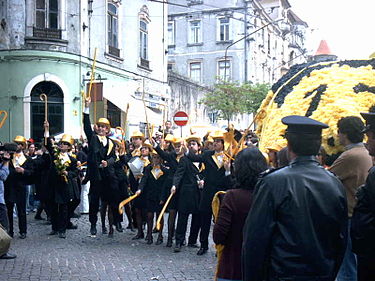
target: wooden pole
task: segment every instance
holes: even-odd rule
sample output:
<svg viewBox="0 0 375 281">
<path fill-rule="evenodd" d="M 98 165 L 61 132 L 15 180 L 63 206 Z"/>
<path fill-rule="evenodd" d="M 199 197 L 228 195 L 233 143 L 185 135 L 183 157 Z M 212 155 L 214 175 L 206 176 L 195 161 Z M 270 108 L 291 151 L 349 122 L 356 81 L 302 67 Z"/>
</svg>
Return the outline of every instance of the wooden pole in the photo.
<svg viewBox="0 0 375 281">
<path fill-rule="evenodd" d="M 161 226 L 161 223 L 160 223 L 166 210 L 166 209 L 174 194 L 175 193 L 171 193 L 168 198 L 161 211 L 158 217 L 156 224 L 156 229 L 159 230 L 160 230 Z"/>
<path fill-rule="evenodd" d="M 89 85 L 88 97 L 91 97 L 91 93 L 93 81 L 95 80 L 95 70 L 96 60 L 97 52 L 97 48 L 95 48 L 93 62 L 91 72 L 90 82 Z M 96 90 L 94 93 L 94 122 L 96 122 Z M 86 97 L 87 99 L 87 96 Z"/>
<path fill-rule="evenodd" d="M 41 95 L 39 96 L 42 101 L 44 101 L 45 105 L 45 120 L 43 121 L 47 122 L 48 120 L 48 98 L 46 94 L 42 93 L 43 94 L 39 94 Z M 47 145 L 47 138 L 44 138 L 44 144 Z"/>
<path fill-rule="evenodd" d="M 147 111 L 146 105 L 144 97 L 145 97 L 145 82 L 143 77 L 143 92 L 142 99 L 144 106 L 145 116 L 146 120 L 146 124 L 148 132 L 148 138 L 150 139 L 152 136 L 148 120 Z"/>
</svg>

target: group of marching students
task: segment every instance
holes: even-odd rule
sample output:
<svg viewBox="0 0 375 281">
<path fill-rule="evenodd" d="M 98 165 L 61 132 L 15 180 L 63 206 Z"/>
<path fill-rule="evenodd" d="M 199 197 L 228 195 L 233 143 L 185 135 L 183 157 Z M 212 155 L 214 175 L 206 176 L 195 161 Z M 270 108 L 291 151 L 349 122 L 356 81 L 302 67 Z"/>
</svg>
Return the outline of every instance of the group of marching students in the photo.
<svg viewBox="0 0 375 281">
<path fill-rule="evenodd" d="M 169 211 L 166 247 L 174 246 L 173 251 L 179 253 L 184 245 L 198 249 L 197 256 L 208 252 L 210 227 L 214 218 L 213 234 L 218 260 L 217 280 L 336 280 L 344 280 L 349 268 L 358 268 L 358 280 L 373 280 L 375 259 L 374 227 L 375 175 L 372 158 L 375 154 L 375 106 L 367 113 L 361 113 L 366 125 L 356 116 L 343 117 L 338 123 L 338 140 L 346 149 L 328 168 L 321 155 L 322 132 L 328 125 L 307 117 L 294 115 L 285 117 L 280 121 L 287 126 L 285 133 L 287 147 L 275 153 L 270 147 L 268 156 L 257 148 L 258 137 L 251 133 L 235 156 L 226 149 L 229 135 L 219 130 L 206 135 L 204 143 L 198 135 L 193 134 L 183 139 L 169 134 L 156 134 L 147 138 L 139 131 L 131 133 L 130 142 L 125 142 L 123 137 L 109 136 L 111 125 L 107 118 L 99 118 L 92 128 L 89 114 L 90 102 L 88 98 L 83 115 L 83 125 L 88 144 L 84 151 L 73 152 L 74 138 L 66 133 L 57 143 L 49 133 L 49 122 L 44 122 L 44 151 L 36 156 L 26 153 L 26 138 L 17 135 L 14 142 L 2 145 L 3 163 L 0 168 L 0 223 L 14 236 L 13 213 L 16 205 L 21 239 L 26 238 L 26 187 L 31 181 L 35 184 L 41 203 L 36 219 L 44 208 L 51 220 L 52 228 L 50 234 L 66 239 L 66 230 L 78 228 L 70 221 L 80 202 L 81 185 L 91 183 L 88 195 L 89 207 L 90 235 L 96 236 L 99 210 L 102 218 L 101 233 L 113 237 L 115 228 L 121 233 L 124 207 L 130 230 L 136 230 L 133 240 L 145 239 L 147 244 L 154 244 L 163 244 L 163 210 Z M 186 240 L 187 227 L 190 214 L 191 218 L 189 235 Z M 2 201 L 2 180 L 4 184 L 5 205 Z M 154 220 L 160 215 L 161 220 L 155 229 Z M 5 208 L 9 222 L 3 218 Z M 269 170 L 270 164 L 279 168 Z M 109 226 L 108 230 L 105 221 L 107 215 Z M 366 133 L 367 144 L 362 143 Z M 355 252 L 358 259 L 352 261 Z M 7 254 L 1 258 L 13 258 Z"/>
<path fill-rule="evenodd" d="M 224 153 L 224 134 L 218 131 L 210 135 L 203 144 L 199 136 L 191 135 L 183 139 L 169 134 L 162 136 L 159 131 L 153 138 L 145 139 L 144 134 L 139 131 L 133 132 L 128 143 L 118 138 L 108 136 L 111 128 L 109 120 L 101 117 L 92 127 L 89 115 L 89 101 L 87 101 L 83 116 L 83 125 L 88 145 L 80 148 L 78 152 L 74 149 L 75 141 L 71 135 L 65 134 L 57 141 L 49 133 L 49 122 L 44 122 L 44 137 L 42 145 L 36 154 L 29 153 L 27 139 L 21 135 L 13 139 L 14 148 L 9 166 L 9 175 L 5 182 L 5 201 L 9 220 L 8 233 L 14 237 L 13 216 L 15 209 L 18 217 L 20 239 L 25 239 L 27 234 L 26 211 L 26 186 L 32 184 L 36 187 L 36 193 L 40 204 L 35 219 L 41 219 L 41 212 L 45 211 L 52 225 L 50 234 L 66 239 L 68 229 L 75 229 L 78 227 L 70 221 L 81 200 L 81 186 L 89 183 L 88 208 L 91 235 L 97 235 L 98 212 L 101 218 L 101 232 L 113 238 L 115 228 L 122 233 L 123 216 L 120 212 L 119 204 L 131 196 L 136 198 L 123 207 L 129 223 L 127 229 L 136 230 L 134 240 L 146 238 L 147 244 L 154 243 L 153 234 L 157 233 L 155 244 L 163 244 L 163 219 L 159 231 L 155 230 L 154 222 L 169 197 L 171 197 L 167 206 L 168 220 L 166 246 L 171 248 L 175 239 L 174 251 L 179 252 L 185 243 L 189 247 L 199 248 L 198 255 L 207 253 L 212 216 L 211 202 L 216 192 L 228 189 L 232 184 L 230 160 Z M 192 215 L 188 241 L 185 240 L 190 213 Z M 199 235 L 200 247 L 196 246 Z M 105 221 L 108 216 L 108 229 Z"/>
</svg>

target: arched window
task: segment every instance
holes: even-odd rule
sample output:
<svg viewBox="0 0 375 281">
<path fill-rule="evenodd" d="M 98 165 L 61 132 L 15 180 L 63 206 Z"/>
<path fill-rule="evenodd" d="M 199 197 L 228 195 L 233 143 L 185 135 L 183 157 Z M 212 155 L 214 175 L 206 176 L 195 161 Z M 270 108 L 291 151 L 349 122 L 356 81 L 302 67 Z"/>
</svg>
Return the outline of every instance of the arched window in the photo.
<svg viewBox="0 0 375 281">
<path fill-rule="evenodd" d="M 43 125 L 45 117 L 45 111 L 44 102 L 40 98 L 40 94 L 45 93 L 48 98 L 48 119 L 50 126 L 50 134 L 54 135 L 62 133 L 64 130 L 64 114 L 63 93 L 60 87 L 56 84 L 52 82 L 48 82 L 44 81 L 39 83 L 34 86 L 31 92 L 31 136 L 33 139 L 40 140 L 43 138 L 44 130 Z"/>
</svg>

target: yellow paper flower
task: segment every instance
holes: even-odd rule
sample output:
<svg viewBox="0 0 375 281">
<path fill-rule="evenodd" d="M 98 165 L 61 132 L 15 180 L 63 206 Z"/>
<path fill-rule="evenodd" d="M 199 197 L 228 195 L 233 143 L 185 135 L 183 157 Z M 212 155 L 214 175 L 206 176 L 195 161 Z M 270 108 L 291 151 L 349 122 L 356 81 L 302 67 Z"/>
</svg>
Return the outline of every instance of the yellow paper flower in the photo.
<svg viewBox="0 0 375 281">
<path fill-rule="evenodd" d="M 328 154 L 334 154 L 340 152 L 342 149 L 338 142 L 337 133 L 337 123 L 340 118 L 347 116 L 360 116 L 360 112 L 368 112 L 369 108 L 375 104 L 375 59 L 370 60 L 358 60 L 335 62 L 329 62 L 306 65 L 301 65 L 288 73 L 275 84 L 262 103 L 256 120 L 257 124 L 257 132 L 260 137 L 260 149 L 265 152 L 267 147 L 271 147 L 277 145 L 282 146 L 286 146 L 286 141 L 282 136 L 285 131 L 286 126 L 281 123 L 282 118 L 289 115 L 296 115 L 307 116 L 316 120 L 320 121 L 329 125 L 328 129 L 323 130 L 323 145 Z"/>
</svg>

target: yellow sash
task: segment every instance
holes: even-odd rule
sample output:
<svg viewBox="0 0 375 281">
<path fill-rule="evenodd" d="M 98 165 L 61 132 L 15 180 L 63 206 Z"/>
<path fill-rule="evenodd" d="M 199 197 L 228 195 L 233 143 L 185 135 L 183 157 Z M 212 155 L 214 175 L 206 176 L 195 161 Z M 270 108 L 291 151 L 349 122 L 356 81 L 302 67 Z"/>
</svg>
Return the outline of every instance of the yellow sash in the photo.
<svg viewBox="0 0 375 281">
<path fill-rule="evenodd" d="M 141 159 L 144 163 L 144 167 L 148 166 L 150 163 L 149 159 L 146 157 L 145 158 L 141 157 Z"/>
<path fill-rule="evenodd" d="M 13 166 L 16 167 L 21 167 L 27 159 L 22 152 L 18 154 L 15 154 L 12 160 Z"/>
<path fill-rule="evenodd" d="M 113 142 L 109 139 L 108 140 L 108 149 L 107 154 L 108 156 L 111 152 L 114 146 Z"/>
<path fill-rule="evenodd" d="M 136 156 L 140 157 L 141 155 L 141 153 L 140 148 L 135 149 L 132 153 L 131 152 L 132 157 L 136 157 Z"/>
<path fill-rule="evenodd" d="M 212 156 L 213 161 L 214 161 L 218 168 L 219 170 L 222 166 L 223 168 L 224 160 L 224 156 L 225 156 L 223 152 L 218 152 L 220 153 L 216 153 L 213 155 Z"/>
<path fill-rule="evenodd" d="M 156 180 L 160 178 L 164 173 L 163 172 L 160 168 L 160 166 L 155 166 L 151 171 L 152 174 Z"/>
</svg>

